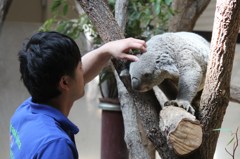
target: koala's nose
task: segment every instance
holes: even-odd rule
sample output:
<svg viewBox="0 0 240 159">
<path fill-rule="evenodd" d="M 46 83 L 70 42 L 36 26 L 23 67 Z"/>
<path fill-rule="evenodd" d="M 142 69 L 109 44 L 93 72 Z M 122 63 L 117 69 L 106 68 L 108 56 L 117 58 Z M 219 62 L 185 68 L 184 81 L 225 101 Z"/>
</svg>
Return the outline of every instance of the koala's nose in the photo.
<svg viewBox="0 0 240 159">
<path fill-rule="evenodd" d="M 132 78 L 131 83 L 133 89 L 138 90 L 140 85 L 140 80 L 136 78 Z"/>
</svg>

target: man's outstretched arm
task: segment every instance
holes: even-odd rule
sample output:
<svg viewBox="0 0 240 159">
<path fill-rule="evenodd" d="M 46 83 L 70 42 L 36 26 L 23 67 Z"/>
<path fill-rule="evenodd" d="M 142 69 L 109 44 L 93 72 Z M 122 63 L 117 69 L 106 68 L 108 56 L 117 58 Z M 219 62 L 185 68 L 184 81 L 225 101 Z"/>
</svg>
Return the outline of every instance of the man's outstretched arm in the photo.
<svg viewBox="0 0 240 159">
<path fill-rule="evenodd" d="M 115 41 L 109 42 L 98 48 L 88 53 L 82 57 L 82 65 L 84 76 L 85 84 L 92 80 L 93 78 L 99 74 L 102 69 L 108 62 L 111 58 L 112 57 L 114 57 L 118 59 L 123 59 L 133 61 L 137 61 L 138 59 L 136 56 L 128 54 L 129 50 L 132 49 L 138 49 L 145 53 L 146 49 L 146 45 L 145 41 L 137 39 L 131 38 L 126 38 L 128 39 L 123 39 Z"/>
</svg>

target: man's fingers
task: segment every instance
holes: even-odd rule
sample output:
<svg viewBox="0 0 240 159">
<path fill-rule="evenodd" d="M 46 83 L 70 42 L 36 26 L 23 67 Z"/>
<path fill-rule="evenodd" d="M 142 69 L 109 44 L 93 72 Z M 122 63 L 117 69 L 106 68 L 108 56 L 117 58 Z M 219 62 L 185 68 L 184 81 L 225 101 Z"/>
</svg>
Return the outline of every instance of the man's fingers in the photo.
<svg viewBox="0 0 240 159">
<path fill-rule="evenodd" d="M 137 49 L 141 50 L 142 52 L 146 52 L 146 50 L 147 46 L 145 41 L 143 40 L 131 38 L 129 38 L 129 40 L 133 41 L 128 43 L 130 48 Z"/>
<path fill-rule="evenodd" d="M 139 61 L 139 58 L 137 56 L 128 54 L 124 54 L 120 59 L 132 61 L 134 62 Z"/>
</svg>

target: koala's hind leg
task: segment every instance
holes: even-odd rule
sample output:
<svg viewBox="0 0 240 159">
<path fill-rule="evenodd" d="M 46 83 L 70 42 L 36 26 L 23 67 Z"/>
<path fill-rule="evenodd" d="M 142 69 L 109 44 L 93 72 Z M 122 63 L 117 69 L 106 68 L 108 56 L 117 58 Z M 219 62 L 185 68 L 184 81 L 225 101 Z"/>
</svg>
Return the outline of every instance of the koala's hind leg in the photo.
<svg viewBox="0 0 240 159">
<path fill-rule="evenodd" d="M 173 105 L 184 108 L 184 109 L 193 114 L 195 113 L 195 111 L 191 104 L 191 103 L 193 99 L 196 95 L 199 90 L 199 87 L 202 81 L 203 75 L 202 69 L 201 68 L 198 63 L 192 63 L 189 65 L 184 67 L 180 72 L 180 76 L 178 86 L 179 89 L 178 94 L 176 100 L 171 100 L 165 103 L 165 106 L 172 105 Z"/>
</svg>

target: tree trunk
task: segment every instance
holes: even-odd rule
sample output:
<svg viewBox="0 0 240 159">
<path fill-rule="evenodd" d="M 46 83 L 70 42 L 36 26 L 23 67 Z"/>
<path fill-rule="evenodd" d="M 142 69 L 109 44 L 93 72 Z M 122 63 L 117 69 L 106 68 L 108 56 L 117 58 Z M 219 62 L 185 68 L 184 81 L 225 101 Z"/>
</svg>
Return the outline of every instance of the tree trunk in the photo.
<svg viewBox="0 0 240 159">
<path fill-rule="evenodd" d="M 137 117 L 137 111 L 132 98 L 127 92 L 127 91 L 122 82 L 119 78 L 117 74 L 116 73 L 116 77 L 117 83 L 119 96 L 121 108 L 124 121 L 125 137 L 125 141 L 127 145 L 129 152 L 129 157 L 132 159 L 152 159 L 149 154 L 146 150 L 143 144 L 138 126 Z"/>
<path fill-rule="evenodd" d="M 211 50 L 209 62 L 204 89 L 202 95 L 200 107 L 201 117 L 201 122 L 203 126 L 204 134 L 203 142 L 200 149 L 200 154 L 199 158 L 204 159 L 211 159 L 213 158 L 217 142 L 219 135 L 219 131 L 213 131 L 213 129 L 220 128 L 229 102 L 230 90 L 230 81 L 235 49 L 236 41 L 240 24 L 240 0 L 218 0 L 217 2 L 214 23 L 212 41 L 211 46 Z"/>
<path fill-rule="evenodd" d="M 197 20 L 202 13 L 210 2 L 210 0 L 173 0 L 172 5 L 173 11 L 174 9 L 175 15 L 170 19 L 169 26 L 169 30 L 170 32 L 185 31 L 192 31 L 194 27 Z"/>
<path fill-rule="evenodd" d="M 153 142 L 156 149 L 159 153 L 162 159 L 173 159 L 177 158 L 173 151 L 169 149 L 166 139 L 160 130 L 158 123 L 159 119 L 159 107 L 155 106 L 159 106 L 158 102 L 154 96 L 153 90 L 149 92 L 145 93 L 132 92 L 130 84 L 130 79 L 121 79 L 127 89 L 130 97 L 132 97 L 134 105 L 128 105 L 129 107 L 136 106 L 137 110 L 142 122 L 147 135 L 152 142 Z M 105 43 L 106 42 L 124 38 L 124 35 L 114 18 L 111 12 L 108 7 L 103 1 L 85 0 L 77 0 L 88 15 L 92 22 L 96 27 L 99 34 Z M 117 70 L 118 74 L 124 69 L 126 68 L 126 63 L 123 61 L 118 61 L 113 59 L 112 61 L 116 70 Z"/>
<path fill-rule="evenodd" d="M 10 5 L 12 1 L 13 0 L 0 0 L 0 31 L 1 33 L 1 29 L 6 16 Z"/>
<path fill-rule="evenodd" d="M 155 159 L 155 149 L 153 145 L 148 139 L 142 125 L 137 116 L 137 111 L 132 99 L 129 95 L 121 80 L 119 78 L 117 73 L 115 73 L 115 77 L 117 82 L 119 98 L 120 100 L 124 123 L 125 139 L 129 152 L 129 156 L 131 159 L 144 158 Z M 116 0 L 115 7 L 115 18 L 122 31 L 124 32 L 126 26 L 127 18 L 127 9 L 129 1 L 127 0 Z M 133 106 L 128 106 L 131 105 Z"/>
</svg>

